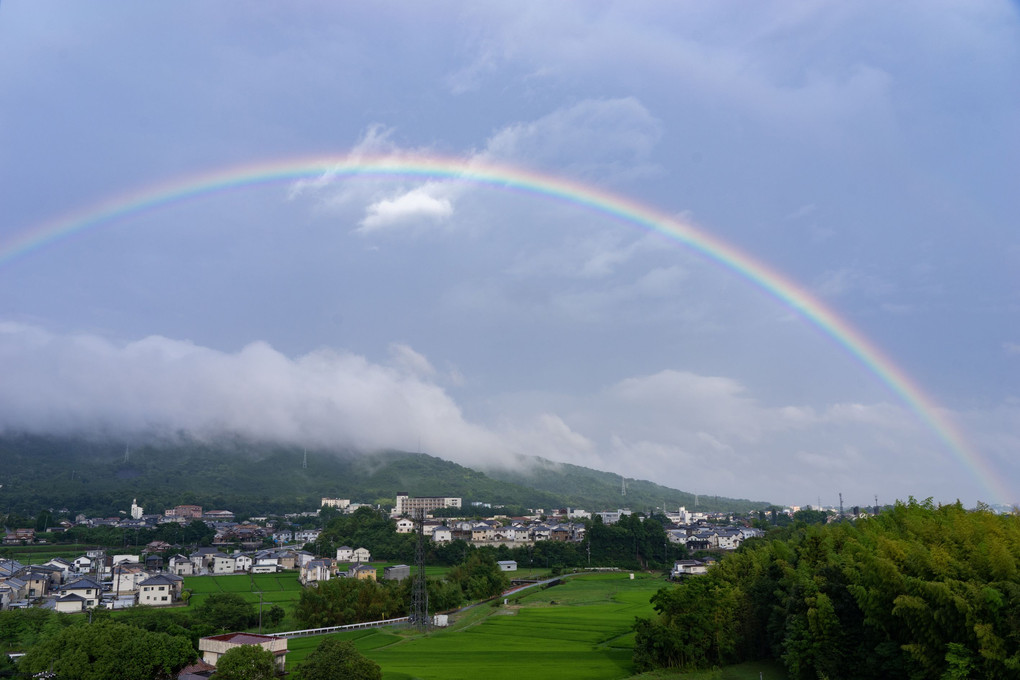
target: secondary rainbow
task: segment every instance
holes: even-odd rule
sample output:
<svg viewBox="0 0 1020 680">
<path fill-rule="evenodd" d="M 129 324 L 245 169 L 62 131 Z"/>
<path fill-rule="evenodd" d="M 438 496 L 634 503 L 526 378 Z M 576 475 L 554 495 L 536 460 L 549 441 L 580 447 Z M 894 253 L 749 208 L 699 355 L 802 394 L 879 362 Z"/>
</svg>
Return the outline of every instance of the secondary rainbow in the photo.
<svg viewBox="0 0 1020 680">
<path fill-rule="evenodd" d="M 278 160 L 223 169 L 146 187 L 28 229 L 0 245 L 0 265 L 72 235 L 127 216 L 210 193 L 254 185 L 306 179 L 329 180 L 355 176 L 401 177 L 456 181 L 488 185 L 566 201 L 665 236 L 687 246 L 745 278 L 803 315 L 858 359 L 916 413 L 921 420 L 993 496 L 993 502 L 1007 502 L 1006 489 L 977 450 L 973 448 L 943 410 L 917 386 L 914 381 L 865 336 L 789 278 L 729 244 L 700 229 L 646 205 L 596 187 L 516 167 L 473 160 L 427 156 L 400 155 L 375 157 L 353 156 L 333 156 Z"/>
</svg>

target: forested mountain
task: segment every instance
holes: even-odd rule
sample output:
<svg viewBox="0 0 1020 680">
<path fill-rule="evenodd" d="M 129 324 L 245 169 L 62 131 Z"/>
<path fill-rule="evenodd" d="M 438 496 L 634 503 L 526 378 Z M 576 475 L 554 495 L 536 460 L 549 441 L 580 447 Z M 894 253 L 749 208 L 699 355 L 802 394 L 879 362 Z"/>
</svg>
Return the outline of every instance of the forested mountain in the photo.
<svg viewBox="0 0 1020 680">
<path fill-rule="evenodd" d="M 473 501 L 529 507 L 555 508 L 568 505 L 593 509 L 628 507 L 638 510 L 694 504 L 691 494 L 631 479 L 623 497 L 619 476 L 572 465 L 561 465 L 522 456 L 515 470 L 487 474 L 429 455 L 392 451 L 364 454 L 349 450 L 320 450 L 249 441 L 239 438 L 206 441 L 186 437 L 128 443 L 107 437 L 68 437 L 8 434 L 0 436 L 0 511 L 33 515 L 42 508 L 67 509 L 74 513 L 113 515 L 128 508 L 133 497 L 146 509 L 156 511 L 182 503 L 195 503 L 209 509 L 230 509 L 237 513 L 291 512 L 318 508 L 322 496 L 350 498 L 353 502 L 393 504 L 396 491 L 408 491 L 411 495 L 458 496 L 467 504 Z M 764 507 L 766 503 L 721 498 L 703 499 L 700 508 L 742 510 Z"/>
<path fill-rule="evenodd" d="M 538 490 L 547 491 L 556 495 L 566 504 L 589 508 L 593 505 L 589 499 L 600 499 L 600 507 L 629 507 L 637 511 L 662 510 L 664 504 L 668 510 L 674 511 L 680 506 L 705 512 L 724 511 L 745 511 L 766 507 L 766 503 L 715 496 L 699 495 L 662 486 L 649 481 L 622 477 L 618 475 L 570 464 L 554 462 L 535 457 L 519 456 L 519 465 L 487 471 L 491 477 Z"/>
</svg>

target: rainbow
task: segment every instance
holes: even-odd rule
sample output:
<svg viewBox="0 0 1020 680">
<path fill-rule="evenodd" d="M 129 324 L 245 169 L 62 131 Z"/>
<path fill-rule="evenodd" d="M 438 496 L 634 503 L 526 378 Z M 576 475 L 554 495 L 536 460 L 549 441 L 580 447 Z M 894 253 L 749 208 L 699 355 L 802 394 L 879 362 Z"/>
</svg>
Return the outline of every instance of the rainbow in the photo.
<svg viewBox="0 0 1020 680">
<path fill-rule="evenodd" d="M 0 266 L 67 237 L 111 221 L 219 191 L 277 182 L 315 179 L 326 180 L 358 176 L 461 181 L 512 190 L 563 201 L 610 216 L 681 243 L 751 282 L 807 318 L 856 358 L 895 393 L 943 443 L 993 497 L 993 502 L 1006 502 L 1010 494 L 986 461 L 968 442 L 949 416 L 898 366 L 862 334 L 791 279 L 714 236 L 665 213 L 603 189 L 525 169 L 474 160 L 428 156 L 399 155 L 378 157 L 332 156 L 280 160 L 223 169 L 142 188 L 25 230 L 0 246 Z"/>
</svg>

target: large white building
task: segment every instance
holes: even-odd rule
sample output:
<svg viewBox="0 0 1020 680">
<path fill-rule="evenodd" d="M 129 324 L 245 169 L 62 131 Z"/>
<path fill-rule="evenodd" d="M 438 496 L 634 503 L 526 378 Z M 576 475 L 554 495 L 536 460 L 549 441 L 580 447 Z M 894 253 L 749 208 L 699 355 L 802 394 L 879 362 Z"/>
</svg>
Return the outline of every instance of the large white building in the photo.
<svg viewBox="0 0 1020 680">
<path fill-rule="evenodd" d="M 420 509 L 427 513 L 440 508 L 462 508 L 462 499 L 451 497 L 411 497 L 405 492 L 398 492 L 396 496 L 396 506 L 394 512 L 395 515 L 401 515 L 406 514 L 413 515 L 415 511 Z"/>
</svg>

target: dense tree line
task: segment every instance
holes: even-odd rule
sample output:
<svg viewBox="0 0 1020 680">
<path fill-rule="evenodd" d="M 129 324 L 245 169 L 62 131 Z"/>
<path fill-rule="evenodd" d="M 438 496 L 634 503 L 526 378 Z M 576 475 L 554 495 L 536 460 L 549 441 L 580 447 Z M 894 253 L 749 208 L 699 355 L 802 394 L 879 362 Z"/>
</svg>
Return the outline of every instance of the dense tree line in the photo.
<svg viewBox="0 0 1020 680">
<path fill-rule="evenodd" d="M 51 609 L 34 608 L 0 611 L 0 646 L 6 651 L 26 651 L 27 662 L 19 662 L 18 669 L 45 670 L 51 663 L 64 669 L 59 677 L 74 678 L 101 677 L 163 677 L 161 669 L 184 657 L 177 653 L 186 646 L 196 655 L 199 638 L 231 631 L 253 629 L 259 624 L 259 609 L 236 593 L 215 593 L 209 595 L 202 604 L 188 609 L 130 608 L 114 613 L 106 609 L 94 609 L 87 617 L 61 614 Z M 94 668 L 106 668 L 105 654 L 117 654 L 138 668 L 137 675 L 89 675 Z M 263 608 L 262 623 L 268 627 L 278 625 L 286 615 L 284 609 L 276 604 Z M 91 644 L 107 646 L 86 653 L 87 664 L 81 661 L 84 648 Z M 103 633 L 86 633 L 79 628 L 102 628 Z M 153 659 L 135 659 L 133 655 L 147 656 L 151 647 Z M 112 650 L 107 648 L 110 640 L 118 641 Z M 120 643 L 126 634 L 131 643 Z M 158 668 L 149 662 L 158 662 Z"/>
<path fill-rule="evenodd" d="M 63 628 L 60 632 L 35 644 L 17 664 L 17 671 L 25 673 L 55 672 L 56 677 L 79 680 L 107 680 L 112 677 L 127 680 L 149 680 L 176 677 L 177 672 L 197 656 L 195 649 L 187 638 L 161 633 L 154 633 L 127 625 L 105 620 L 91 624 L 83 622 Z"/>
<path fill-rule="evenodd" d="M 302 625 L 309 628 L 341 625 L 406 616 L 410 608 L 412 583 L 410 578 L 400 581 L 380 581 L 340 578 L 318 583 L 316 587 L 302 590 L 294 615 Z M 461 564 L 455 566 L 444 579 L 427 578 L 428 605 L 430 613 L 453 610 L 468 600 L 481 600 L 496 596 L 509 587 L 509 579 L 499 568 L 491 554 L 476 550 Z"/>
<path fill-rule="evenodd" d="M 698 668 L 766 657 L 781 659 L 792 678 L 928 678 L 946 680 L 957 678 L 1014 678 L 1020 676 L 1020 518 L 984 511 L 968 512 L 959 504 L 935 507 L 930 500 L 920 503 L 910 499 L 871 519 L 822 525 L 797 524 L 763 540 L 749 542 L 738 552 L 728 556 L 707 574 L 659 591 L 652 600 L 658 616 L 638 621 L 634 658 L 639 669 L 662 667 Z"/>
</svg>

